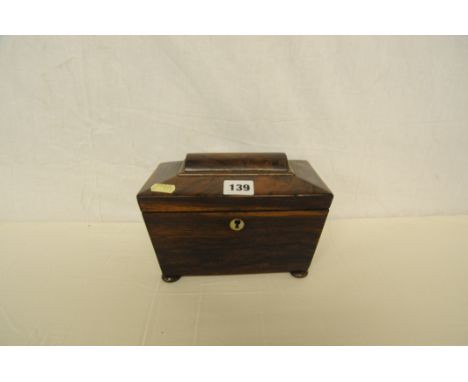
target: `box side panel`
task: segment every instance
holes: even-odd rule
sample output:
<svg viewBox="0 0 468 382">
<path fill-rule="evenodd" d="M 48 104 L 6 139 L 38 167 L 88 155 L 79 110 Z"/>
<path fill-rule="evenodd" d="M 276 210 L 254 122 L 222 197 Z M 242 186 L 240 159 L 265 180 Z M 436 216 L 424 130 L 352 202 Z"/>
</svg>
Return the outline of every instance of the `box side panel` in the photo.
<svg viewBox="0 0 468 382">
<path fill-rule="evenodd" d="M 163 273 L 167 275 L 200 275 L 223 274 L 302 271 L 308 269 L 329 211 L 293 211 L 255 212 L 164 213 L 143 213 L 144 218 Z M 235 231 L 229 226 L 232 219 L 241 219 L 244 224 L 243 230 Z"/>
</svg>

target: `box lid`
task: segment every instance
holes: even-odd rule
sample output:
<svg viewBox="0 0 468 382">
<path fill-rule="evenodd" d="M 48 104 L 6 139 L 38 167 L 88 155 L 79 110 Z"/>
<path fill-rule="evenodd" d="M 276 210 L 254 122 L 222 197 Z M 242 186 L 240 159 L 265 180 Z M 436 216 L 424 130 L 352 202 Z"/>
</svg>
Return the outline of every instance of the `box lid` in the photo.
<svg viewBox="0 0 468 382">
<path fill-rule="evenodd" d="M 136 198 L 143 212 L 221 211 L 299 210 L 326 209 L 330 207 L 333 197 L 332 193 L 307 161 L 299 160 L 289 160 L 284 153 L 213 153 L 209 154 L 187 154 L 184 161 L 161 163 L 143 186 Z"/>
</svg>

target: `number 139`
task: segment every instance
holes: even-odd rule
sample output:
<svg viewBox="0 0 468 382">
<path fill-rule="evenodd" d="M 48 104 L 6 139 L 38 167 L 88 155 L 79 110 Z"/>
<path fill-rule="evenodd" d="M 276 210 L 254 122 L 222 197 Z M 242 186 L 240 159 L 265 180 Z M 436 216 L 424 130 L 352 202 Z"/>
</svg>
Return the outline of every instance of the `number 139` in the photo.
<svg viewBox="0 0 468 382">
<path fill-rule="evenodd" d="M 230 187 L 231 191 L 249 191 L 250 189 L 250 185 L 248 184 L 231 184 Z"/>
</svg>

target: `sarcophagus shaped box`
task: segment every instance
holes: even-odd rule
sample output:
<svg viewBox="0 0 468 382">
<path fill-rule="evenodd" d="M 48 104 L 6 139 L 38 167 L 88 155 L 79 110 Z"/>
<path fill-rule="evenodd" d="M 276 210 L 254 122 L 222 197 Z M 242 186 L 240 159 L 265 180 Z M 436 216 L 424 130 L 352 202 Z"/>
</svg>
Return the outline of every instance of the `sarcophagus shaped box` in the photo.
<svg viewBox="0 0 468 382">
<path fill-rule="evenodd" d="M 297 277 L 306 276 L 323 228 L 333 197 L 331 192 L 306 160 L 288 160 L 284 153 L 227 153 L 223 154 L 188 154 L 184 161 L 161 163 L 136 196 L 165 281 L 175 281 L 185 275 L 209 275 L 278 272 L 288 272 Z"/>
</svg>

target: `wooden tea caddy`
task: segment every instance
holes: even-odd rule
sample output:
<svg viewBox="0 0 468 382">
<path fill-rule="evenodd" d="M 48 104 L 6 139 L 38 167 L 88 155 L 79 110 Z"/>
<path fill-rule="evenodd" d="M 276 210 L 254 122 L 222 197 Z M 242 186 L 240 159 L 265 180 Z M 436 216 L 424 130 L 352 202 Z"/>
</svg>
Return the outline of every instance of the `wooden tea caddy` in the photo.
<svg viewBox="0 0 468 382">
<path fill-rule="evenodd" d="M 296 277 L 305 277 L 319 240 L 333 197 L 332 193 L 307 161 L 301 160 L 288 160 L 284 153 L 217 153 L 213 154 L 187 154 L 184 161 L 161 163 L 147 181 L 136 196 L 165 281 L 172 282 L 186 275 L 211 275 L 280 272 L 289 272 Z"/>
</svg>

